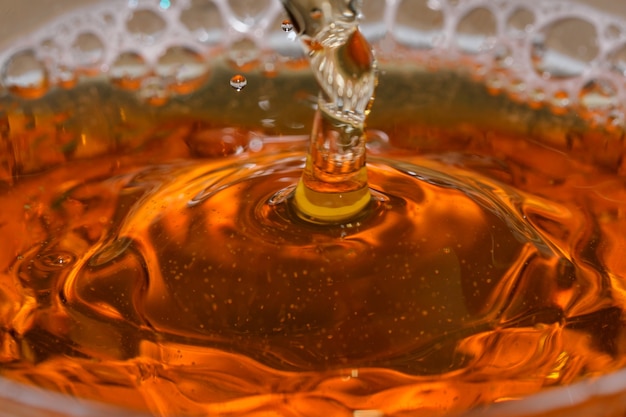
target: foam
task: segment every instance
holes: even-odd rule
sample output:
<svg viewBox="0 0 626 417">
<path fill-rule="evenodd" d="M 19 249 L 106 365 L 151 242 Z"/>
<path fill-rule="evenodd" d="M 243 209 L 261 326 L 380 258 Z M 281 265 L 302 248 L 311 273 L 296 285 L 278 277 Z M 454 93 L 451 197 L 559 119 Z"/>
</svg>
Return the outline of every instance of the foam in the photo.
<svg viewBox="0 0 626 417">
<path fill-rule="evenodd" d="M 514 90 L 523 100 L 538 91 L 534 96 L 556 105 L 585 106 L 588 100 L 581 99 L 592 83 L 607 85 L 614 96 L 603 105 L 595 99 L 593 108 L 613 112 L 625 113 L 615 104 L 626 102 L 626 86 L 624 82 L 626 59 L 617 53 L 626 46 L 626 23 L 618 18 L 581 4 L 556 0 L 548 2 L 531 2 L 519 0 L 386 0 L 382 12 L 380 2 L 365 2 L 363 32 L 375 45 L 381 59 L 425 59 L 451 63 L 472 62 L 474 71 L 497 89 Z M 24 51 L 31 51 L 48 73 L 53 86 L 69 71 L 107 73 L 121 53 L 132 52 L 139 54 L 149 69 L 155 69 L 161 56 L 171 47 L 186 48 L 208 60 L 216 53 L 247 42 L 260 53 L 274 51 L 281 56 L 298 56 L 299 46 L 290 40 L 280 27 L 285 16 L 279 1 L 268 1 L 266 8 L 247 15 L 232 7 L 228 0 L 130 0 L 117 2 L 111 1 L 70 12 L 27 36 L 17 39 L 6 49 L 0 52 L 0 64 L 5 85 L 12 82 L 5 77 L 11 57 Z M 596 35 L 597 54 L 589 59 L 568 55 L 568 39 L 556 40 L 567 48 L 552 48 L 550 27 L 568 21 L 591 25 Z M 401 18 L 407 9 L 420 8 L 441 17 L 440 22 L 420 21 L 422 15 L 418 15 L 413 24 Z M 82 36 L 100 40 L 103 50 L 89 51 L 87 57 L 76 48 L 76 40 Z M 485 22 L 472 22 L 472 14 L 478 10 L 491 17 L 491 31 L 484 32 Z M 513 20 L 521 15 L 519 10 L 532 23 L 520 26 Z M 473 29 L 459 34 L 459 28 Z M 576 45 L 569 45 L 569 50 L 576 50 Z M 149 30 L 137 31 L 142 25 Z"/>
</svg>

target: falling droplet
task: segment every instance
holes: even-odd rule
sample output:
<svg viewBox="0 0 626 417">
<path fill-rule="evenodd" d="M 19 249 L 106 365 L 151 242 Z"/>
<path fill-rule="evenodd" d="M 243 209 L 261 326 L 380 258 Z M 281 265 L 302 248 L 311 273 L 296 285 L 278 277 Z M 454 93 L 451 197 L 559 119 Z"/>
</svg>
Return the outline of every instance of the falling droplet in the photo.
<svg viewBox="0 0 626 417">
<path fill-rule="evenodd" d="M 230 83 L 231 87 L 237 91 L 241 91 L 245 88 L 247 84 L 247 80 L 243 75 L 237 74 L 230 79 Z"/>
<path fill-rule="evenodd" d="M 286 19 L 287 20 L 283 20 L 281 24 L 281 27 L 284 32 L 291 32 L 294 28 L 293 23 L 292 25 L 291 21 Z"/>
</svg>

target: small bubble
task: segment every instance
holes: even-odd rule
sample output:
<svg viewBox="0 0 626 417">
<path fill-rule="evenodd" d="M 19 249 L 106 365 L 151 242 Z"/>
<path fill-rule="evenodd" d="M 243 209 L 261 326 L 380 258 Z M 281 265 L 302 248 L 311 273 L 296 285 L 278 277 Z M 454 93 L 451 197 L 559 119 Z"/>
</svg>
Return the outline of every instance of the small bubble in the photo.
<svg viewBox="0 0 626 417">
<path fill-rule="evenodd" d="M 485 86 L 487 87 L 487 91 L 491 94 L 495 95 L 500 93 L 505 86 L 506 79 L 505 76 L 500 73 L 496 72 L 497 73 L 490 74 L 485 80 Z"/>
<path fill-rule="evenodd" d="M 200 125 L 195 128 L 188 136 L 185 140 L 185 142 L 193 156 L 206 158 L 207 157 L 216 158 L 241 153 L 249 144 L 250 139 L 247 133 L 239 129 L 229 128 L 218 129 Z"/>
<path fill-rule="evenodd" d="M 270 111 L 271 109 L 271 101 L 265 96 L 261 97 L 260 96 L 260 100 L 258 102 L 258 107 L 264 111 Z"/>
<path fill-rule="evenodd" d="M 247 80 L 243 75 L 237 74 L 230 79 L 230 84 L 232 88 L 239 92 L 240 91 L 244 89 L 247 85 Z"/>
<path fill-rule="evenodd" d="M 250 151 L 255 152 L 259 152 L 263 149 L 264 143 L 263 145 L 263 140 L 260 138 L 254 138 L 252 139 L 251 139 L 248 145 Z"/>
<path fill-rule="evenodd" d="M 432 7 L 434 2 L 429 2 L 409 0 L 404 0 L 399 5 L 396 23 L 392 29 L 395 38 L 400 42 L 413 48 L 424 49 L 432 49 L 445 38 L 443 31 L 444 14 L 440 8 Z"/>
<path fill-rule="evenodd" d="M 270 0 L 257 0 L 251 1 L 229 0 L 228 3 L 232 12 L 238 19 L 241 22 L 248 26 L 252 26 L 259 22 L 263 17 L 265 11 L 269 9 L 271 2 Z"/>
<path fill-rule="evenodd" d="M 142 80 L 140 88 L 139 95 L 145 102 L 153 106 L 163 106 L 169 101 L 169 92 L 165 81 L 159 77 L 153 76 L 152 77 L 148 77 Z"/>
<path fill-rule="evenodd" d="M 171 79 L 172 83 L 170 87 L 176 94 L 188 94 L 194 91 L 202 85 L 208 76 L 208 69 L 206 63 L 200 53 L 191 49 L 182 47 L 171 47 L 160 57 L 155 70 L 156 75 L 164 79 Z"/>
<path fill-rule="evenodd" d="M 429 9 L 434 10 L 441 10 L 442 6 L 440 0 L 427 0 L 426 4 Z"/>
<path fill-rule="evenodd" d="M 289 32 L 293 30 L 294 29 L 294 25 L 290 22 L 292 21 L 285 19 L 287 20 L 283 20 L 281 24 L 281 27 L 284 32 Z"/>
<path fill-rule="evenodd" d="M 72 264 L 75 258 L 72 254 L 64 252 L 59 252 L 55 253 L 50 253 L 39 255 L 35 263 L 36 268 L 43 271 L 49 271 L 49 272 L 64 268 Z"/>
<path fill-rule="evenodd" d="M 274 128 L 276 125 L 276 120 L 274 119 L 269 118 L 265 119 L 261 119 L 261 125 L 266 128 Z"/>
<path fill-rule="evenodd" d="M 97 66 L 103 58 L 105 53 L 103 41 L 95 34 L 90 32 L 85 33 L 80 33 L 75 40 L 72 46 L 72 50 L 76 63 L 83 68 L 92 68 Z"/>
<path fill-rule="evenodd" d="M 522 79 L 516 78 L 510 82 L 510 87 L 513 92 L 520 93 L 525 92 L 527 89 L 527 85 Z"/>
<path fill-rule="evenodd" d="M 282 189 L 277 192 L 268 199 L 267 204 L 271 206 L 277 206 L 287 201 L 293 194 L 295 188 L 295 184 Z M 323 272 L 323 268 L 321 268 L 321 272 Z"/>
<path fill-rule="evenodd" d="M 535 18 L 534 13 L 524 8 L 519 8 L 514 11 L 509 17 L 507 23 L 509 31 L 512 35 L 518 37 L 522 37 L 532 30 L 533 26 L 535 22 Z"/>
<path fill-rule="evenodd" d="M 261 68 L 262 74 L 266 77 L 270 78 L 274 77 L 278 75 L 278 64 L 275 59 L 271 58 L 267 58 L 263 63 Z"/>
<path fill-rule="evenodd" d="M 114 25 L 116 20 L 115 21 L 115 16 L 109 13 L 105 13 L 102 17 L 103 22 L 108 25 Z"/>
<path fill-rule="evenodd" d="M 539 75 L 560 78 L 564 78 L 578 76 L 582 74 L 591 62 L 599 54 L 598 38 L 595 27 L 591 23 L 579 18 L 564 18 L 544 27 L 533 41 L 531 52 L 531 57 L 534 69 Z M 572 32 L 578 36 L 571 36 Z"/>
<path fill-rule="evenodd" d="M 230 47 L 227 53 L 228 62 L 233 66 L 242 71 L 247 71 L 255 69 L 259 65 L 260 49 L 254 41 L 248 38 L 244 38 L 233 43 Z"/>
<path fill-rule="evenodd" d="M 534 88 L 530 90 L 528 94 L 529 104 L 531 107 L 536 109 L 542 107 L 546 99 L 546 94 L 544 90 L 540 88 Z"/>
<path fill-rule="evenodd" d="M 58 65 L 60 66 L 55 67 L 52 73 L 53 82 L 62 88 L 66 89 L 70 89 L 76 86 L 78 81 L 78 77 L 76 72 L 70 68 L 62 65 Z"/>
<path fill-rule="evenodd" d="M 362 410 L 355 410 L 353 413 L 353 417 L 384 417 L 384 412 L 380 411 L 381 410 L 369 409 L 364 409 Z"/>
<path fill-rule="evenodd" d="M 149 69 L 143 57 L 137 53 L 131 52 L 127 52 L 120 55 L 113 64 L 110 69 L 109 74 L 112 82 L 119 87 L 128 90 L 138 90 L 141 86 L 142 79 L 148 75 Z"/>
<path fill-rule="evenodd" d="M 622 34 L 621 29 L 617 26 L 613 24 L 610 24 L 605 30 L 605 36 L 609 39 L 618 39 L 621 35 Z"/>
<path fill-rule="evenodd" d="M 310 17 L 317 20 L 322 18 L 323 14 L 321 10 L 317 8 L 313 8 L 310 13 Z"/>
<path fill-rule="evenodd" d="M 48 72 L 44 64 L 35 56 L 34 52 L 29 50 L 16 53 L 7 62 L 2 70 L 2 80 L 6 88 L 12 93 L 23 98 L 37 98 L 41 97 L 48 91 L 49 83 L 49 79 Z"/>
<path fill-rule="evenodd" d="M 609 131 L 624 127 L 626 123 L 625 117 L 623 111 L 613 110 L 609 113 L 607 123 L 608 121 L 607 128 Z"/>
<path fill-rule="evenodd" d="M 213 1 L 207 0 L 191 0 L 189 8 L 182 11 L 180 17 L 180 21 L 190 32 L 194 34 L 199 41 L 210 44 L 219 42 L 222 36 L 224 22 L 222 21 L 219 10 Z"/>
<path fill-rule="evenodd" d="M 65 61 L 66 64 L 68 60 L 64 60 L 62 49 L 60 45 L 55 41 L 49 38 L 42 41 L 39 48 L 36 49 L 40 57 L 43 58 L 43 61 L 50 62 L 58 62 Z"/>
<path fill-rule="evenodd" d="M 376 154 L 377 153 L 382 153 L 390 149 L 390 145 L 389 144 L 390 140 L 388 135 L 384 131 L 371 129 L 368 129 L 366 132 L 367 141 L 366 142 L 366 146 L 369 152 Z"/>
<path fill-rule="evenodd" d="M 616 49 L 608 55 L 608 60 L 607 64 L 609 65 L 610 69 L 622 75 L 626 75 L 626 44 Z"/>
<path fill-rule="evenodd" d="M 526 83 L 522 79 L 514 78 L 509 83 L 508 88 L 511 98 L 515 100 L 524 101 L 527 99 L 528 95 L 528 90 L 527 92 L 528 87 Z"/>
<path fill-rule="evenodd" d="M 599 80 L 590 80 L 584 85 L 579 94 L 579 100 L 582 106 L 589 110 L 603 110 L 613 108 L 617 103 L 617 89 L 610 81 L 601 79 Z"/>
<path fill-rule="evenodd" d="M 462 51 L 469 53 L 479 53 L 493 48 L 494 44 L 494 38 L 497 32 L 497 24 L 496 19 L 492 12 L 486 8 L 476 8 L 468 13 L 462 18 L 457 27 L 457 44 Z"/>
<path fill-rule="evenodd" d="M 383 16 L 385 16 L 386 2 L 382 1 L 366 1 L 361 3 L 361 14 L 359 17 L 360 21 L 363 26 L 367 25 L 371 25 L 373 26 L 382 23 Z"/>
<path fill-rule="evenodd" d="M 556 90 L 548 100 L 551 106 L 553 113 L 558 114 L 563 114 L 567 112 L 567 109 L 571 102 L 570 97 L 568 92 L 564 90 Z"/>
<path fill-rule="evenodd" d="M 165 31 L 167 24 L 165 20 L 154 12 L 150 10 L 139 10 L 134 12 L 127 22 L 126 27 L 128 31 L 142 40 L 147 43 L 153 43 Z"/>
<path fill-rule="evenodd" d="M 499 68 L 508 68 L 512 67 L 514 63 L 514 59 L 512 55 L 510 48 L 504 45 L 500 45 L 495 48 L 494 55 L 494 60 L 496 64 Z"/>
</svg>

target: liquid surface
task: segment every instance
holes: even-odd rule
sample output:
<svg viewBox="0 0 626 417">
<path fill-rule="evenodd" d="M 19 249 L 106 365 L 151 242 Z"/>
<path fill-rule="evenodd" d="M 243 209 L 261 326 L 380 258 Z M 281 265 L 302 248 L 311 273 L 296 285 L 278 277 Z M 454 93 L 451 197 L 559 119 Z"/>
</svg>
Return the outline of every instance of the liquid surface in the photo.
<svg viewBox="0 0 626 417">
<path fill-rule="evenodd" d="M 479 103 L 485 120 L 498 120 L 502 102 L 471 82 L 445 74 L 394 73 L 381 80 L 381 118 L 373 118 L 369 140 L 369 180 L 374 199 L 360 218 L 328 227 L 297 220 L 286 204 L 270 204 L 276 191 L 296 184 L 304 167 L 307 125 L 299 136 L 255 123 L 263 109 L 247 112 L 249 125 L 215 117 L 212 109 L 225 105 L 202 93 L 177 105 L 148 111 L 129 96 L 102 85 L 85 86 L 35 102 L 3 104 L 16 157 L 12 177 L 4 177 L 2 200 L 3 341 L 1 375 L 53 390 L 163 415 L 262 415 L 268 411 L 299 415 L 351 415 L 360 409 L 390 416 L 419 412 L 428 415 L 446 415 L 619 369 L 624 365 L 622 256 L 620 249 L 626 226 L 621 210 L 625 189 L 614 164 L 589 164 L 573 149 L 569 157 L 559 147 L 554 130 L 572 131 L 573 121 L 514 105 L 536 132 L 532 138 L 510 129 L 474 126 L 424 123 L 404 115 L 414 113 L 409 104 L 384 112 L 401 91 L 454 80 L 457 98 L 468 97 L 468 109 Z M 264 86 L 278 93 L 316 91 L 309 78 L 281 77 Z M 305 103 L 283 109 L 292 120 L 309 120 L 313 110 Z M 244 94 L 262 84 L 251 76 L 247 89 L 238 93 L 222 82 L 241 108 L 249 108 Z M 85 123 L 81 111 L 98 108 L 103 126 Z M 122 112 L 133 117 L 117 134 L 107 133 Z M 73 94 L 82 98 L 82 110 L 67 111 Z M 45 144 L 52 152 L 25 154 L 33 145 Z M 596 141 L 600 133 L 582 132 L 579 140 Z M 205 110 L 210 117 L 181 110 L 181 106 Z"/>
<path fill-rule="evenodd" d="M 196 28 L 201 42 L 213 43 L 205 25 L 216 12 L 238 18 L 227 4 L 179 1 L 124 11 L 97 11 L 88 26 L 61 27 L 59 33 L 77 32 L 64 68 L 54 55 L 65 47 L 43 38 L 39 50 L 19 48 L 1 56 L 3 85 L 9 93 L 0 101 L 0 204 L 0 274 L 0 375 L 39 387 L 160 415 L 221 415 L 369 416 L 452 415 L 489 404 L 521 398 L 548 389 L 605 374 L 624 367 L 623 241 L 625 237 L 622 132 L 616 100 L 623 92 L 613 81 L 620 65 L 581 70 L 598 55 L 591 44 L 571 50 L 552 42 L 564 25 L 577 21 L 586 38 L 606 41 L 611 34 L 593 32 L 605 21 L 559 20 L 558 7 L 546 12 L 553 21 L 503 2 L 506 24 L 495 25 L 495 8 L 478 7 L 467 13 L 454 2 L 428 2 L 428 13 L 413 17 L 405 2 L 388 2 L 397 20 L 377 46 L 388 58 L 407 53 L 403 46 L 431 48 L 438 40 L 421 37 L 425 14 L 451 13 L 458 39 L 441 49 L 451 60 L 477 54 L 474 70 L 464 73 L 412 54 L 407 65 L 385 67 L 368 137 L 368 187 L 364 187 L 364 149 L 363 118 L 372 102 L 374 59 L 352 23 L 315 37 L 292 10 L 291 28 L 279 18 L 276 30 L 304 32 L 314 77 L 295 70 L 303 61 L 278 64 L 254 49 L 263 42 L 246 37 L 268 22 L 248 16 L 235 30 L 244 36 L 228 46 L 225 66 L 209 70 L 206 58 L 191 46 L 146 48 L 161 36 L 172 39 Z M 345 197 L 343 185 L 355 184 L 368 195 L 358 213 L 323 223 L 303 211 L 292 191 L 299 182 L 309 181 L 308 190 Z M 537 32 L 532 44 L 509 51 L 514 39 L 497 38 L 492 71 L 487 73 L 479 54 L 492 48 L 496 31 L 515 29 Z M 117 40 L 139 53 L 109 54 L 108 38 L 91 30 L 101 24 L 111 28 L 118 20 L 131 35 Z M 336 2 L 323 9 L 304 9 L 306 20 L 321 21 L 331 6 L 348 7 L 340 15 L 354 19 L 358 2 Z M 304 158 L 316 90 L 312 77 L 324 88 L 315 123 L 310 157 Z M 356 161 L 356 182 L 331 180 Z M 104 67 L 110 83 L 78 83 Z M 171 8 L 180 10 L 180 22 L 161 17 Z M 569 106 L 577 93 L 579 108 Z"/>
</svg>

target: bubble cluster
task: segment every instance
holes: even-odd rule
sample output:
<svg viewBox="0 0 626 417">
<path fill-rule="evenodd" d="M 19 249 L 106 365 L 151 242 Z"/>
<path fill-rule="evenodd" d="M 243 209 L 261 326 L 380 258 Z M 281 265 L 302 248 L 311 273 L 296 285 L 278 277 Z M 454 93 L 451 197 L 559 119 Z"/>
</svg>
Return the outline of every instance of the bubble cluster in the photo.
<svg viewBox="0 0 626 417">
<path fill-rule="evenodd" d="M 380 58 L 419 60 L 437 68 L 463 68 L 485 83 L 490 92 L 508 94 L 517 101 L 524 101 L 535 107 L 544 106 L 559 113 L 573 109 L 603 124 L 611 114 L 624 114 L 625 110 L 621 103 L 626 102 L 626 42 L 624 21 L 584 5 L 560 1 L 541 2 L 466 0 L 461 2 L 449 0 L 402 0 L 388 3 L 384 17 L 385 31 L 378 30 Z M 388 32 L 392 33 L 394 42 L 383 36 Z M 363 32 L 369 34 L 367 26 Z"/>
<path fill-rule="evenodd" d="M 463 68 L 484 81 L 493 94 L 505 93 L 532 105 L 580 110 L 582 114 L 593 114 L 594 119 L 625 112 L 621 103 L 626 103 L 626 23 L 615 16 L 608 15 L 590 7 L 560 0 L 530 3 L 524 0 L 388 0 L 377 2 L 364 2 L 362 31 L 376 49 L 380 59 L 424 61 L 434 68 Z M 293 40 L 295 36 L 294 25 L 287 17 L 278 1 L 242 2 L 231 0 L 131 0 L 122 7 L 118 3 L 106 2 L 74 11 L 61 17 L 27 37 L 16 37 L 0 55 L 0 89 L 27 99 L 40 98 L 51 88 L 72 88 L 82 77 L 104 74 L 118 87 L 135 91 L 150 102 L 160 103 L 172 96 L 190 93 L 210 76 L 211 60 L 225 51 L 226 62 L 237 71 L 267 70 L 274 75 L 302 56 L 300 47 Z"/>
</svg>

